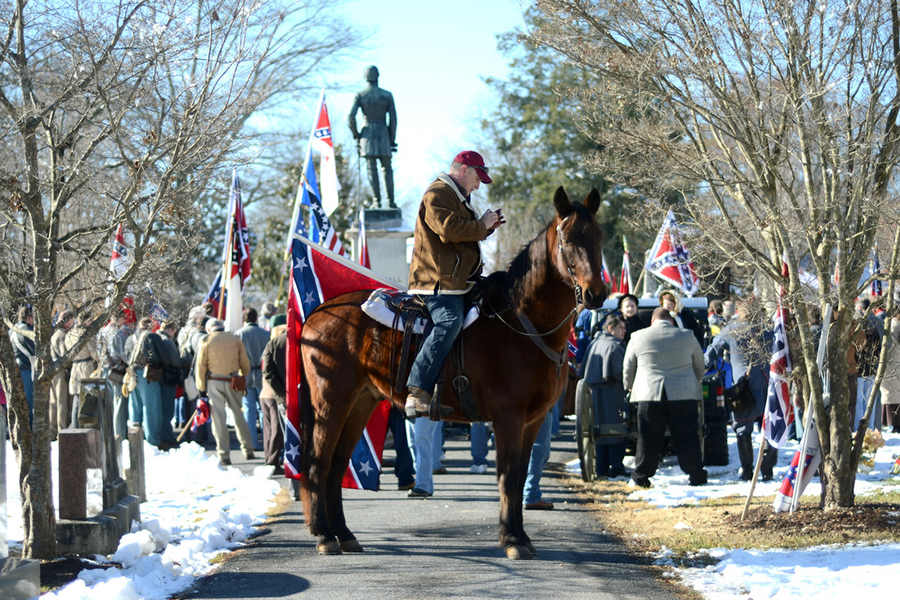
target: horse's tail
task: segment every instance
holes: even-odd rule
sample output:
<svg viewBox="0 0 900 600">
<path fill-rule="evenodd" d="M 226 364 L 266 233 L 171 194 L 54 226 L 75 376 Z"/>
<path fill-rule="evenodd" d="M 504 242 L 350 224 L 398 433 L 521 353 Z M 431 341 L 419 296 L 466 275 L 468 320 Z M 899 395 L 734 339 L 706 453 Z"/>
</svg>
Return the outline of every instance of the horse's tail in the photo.
<svg viewBox="0 0 900 600">
<path fill-rule="evenodd" d="M 299 415 L 301 430 L 301 446 L 300 467 L 301 473 L 304 479 L 308 476 L 313 446 L 313 429 L 315 421 L 311 398 L 310 390 L 304 369 L 300 368 L 299 405 Z"/>
<path fill-rule="evenodd" d="M 298 396 L 300 429 L 300 462 L 299 497 L 303 506 L 303 512 L 306 516 L 311 514 L 311 498 L 309 484 L 310 461 L 312 453 L 314 417 L 309 386 L 304 370 L 300 367 L 300 383 Z M 307 523 L 311 528 L 311 520 Z"/>
</svg>

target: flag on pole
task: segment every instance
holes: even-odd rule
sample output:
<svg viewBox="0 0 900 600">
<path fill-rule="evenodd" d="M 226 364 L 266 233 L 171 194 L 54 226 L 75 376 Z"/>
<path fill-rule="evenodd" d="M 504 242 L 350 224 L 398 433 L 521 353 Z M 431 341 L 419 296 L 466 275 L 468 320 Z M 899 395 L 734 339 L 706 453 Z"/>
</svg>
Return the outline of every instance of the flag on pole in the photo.
<svg viewBox="0 0 900 600">
<path fill-rule="evenodd" d="M 779 297 L 774 319 L 774 337 L 766 404 L 763 416 L 763 432 L 768 443 L 775 448 L 779 448 L 787 441 L 790 434 L 790 426 L 794 421 L 795 416 L 790 399 L 788 379 L 791 369 L 789 349 L 786 331 L 787 310 L 782 303 L 786 294 L 782 284 L 779 288 Z M 784 280 L 788 277 L 788 264 L 783 258 L 782 273 Z"/>
<path fill-rule="evenodd" d="M 316 173 L 311 157 L 311 146 L 307 153 L 300 197 L 300 204 L 309 206 L 311 216 L 309 240 L 319 243 L 344 257 L 346 254 L 339 237 L 320 201 L 320 195 Z M 291 230 L 299 232 L 303 227 L 302 223 L 296 223 Z M 298 209 L 295 213 L 297 219 L 301 221 L 300 217 L 301 213 Z"/>
<path fill-rule="evenodd" d="M 802 481 L 798 482 L 797 478 L 799 471 L 799 462 L 801 454 L 800 450 L 795 453 L 788 471 L 783 480 L 782 484 L 773 501 L 774 512 L 789 512 L 794 495 L 801 496 L 821 463 L 821 454 L 817 429 L 813 426 L 808 428 L 804 434 L 809 436 L 807 441 Z"/>
<path fill-rule="evenodd" d="M 633 285 L 630 267 L 630 258 L 627 240 L 623 235 L 623 244 L 624 248 L 622 268 L 619 283 L 618 292 L 622 294 L 631 294 L 633 289 Z"/>
<path fill-rule="evenodd" d="M 871 269 L 873 277 L 879 277 L 881 269 L 878 257 L 877 244 L 873 249 L 873 253 Z M 879 279 L 873 279 L 871 283 L 871 296 L 874 297 L 878 296 L 879 297 L 883 295 L 882 281 Z"/>
<path fill-rule="evenodd" d="M 348 292 L 386 287 L 395 288 L 393 284 L 339 255 L 313 243 L 300 235 L 294 235 L 292 247 L 292 266 L 287 308 L 287 420 L 285 442 L 285 471 L 287 477 L 298 479 L 301 473 L 300 455 L 299 451 L 303 433 L 300 428 L 299 387 L 301 379 L 300 338 L 303 324 L 311 312 L 324 301 Z M 344 483 L 345 487 L 359 486 L 364 489 L 377 489 L 381 455 L 387 424 L 387 410 L 383 408 L 375 411 L 359 444 L 354 452 Z"/>
<path fill-rule="evenodd" d="M 120 279 L 128 269 L 129 263 L 128 257 L 129 255 L 128 249 L 125 243 L 123 228 L 123 224 L 119 223 L 113 243 L 112 248 L 110 270 L 114 280 Z"/>
<path fill-rule="evenodd" d="M 361 209 L 359 215 L 359 220 L 360 224 L 359 229 L 359 238 L 358 243 L 359 247 L 358 256 L 358 261 L 361 266 L 371 269 L 371 263 L 368 250 L 367 241 L 365 222 L 365 216 L 364 209 Z"/>
<path fill-rule="evenodd" d="M 337 207 L 339 203 L 338 193 L 341 188 L 337 176 L 335 154 L 329 117 L 325 100 L 325 93 L 323 89 L 317 112 L 316 124 L 313 130 L 312 143 L 316 150 L 320 153 L 321 203 L 326 215 L 331 215 Z"/>
<path fill-rule="evenodd" d="M 601 254 L 602 258 L 602 277 L 603 281 L 606 286 L 609 293 L 616 293 L 617 291 L 616 284 L 614 278 L 613 278 L 605 260 L 605 256 Z"/>
<path fill-rule="evenodd" d="M 119 223 L 112 246 L 110 270 L 112 275 L 113 280 L 118 280 L 124 275 L 128 268 L 129 264 L 129 252 L 125 242 L 123 225 Z M 135 298 L 128 292 L 124 297 L 121 305 L 121 309 L 127 323 L 132 323 L 136 322 L 136 316 L 133 307 Z M 107 299 L 107 307 L 109 304 L 109 296 Z"/>
<path fill-rule="evenodd" d="M 649 259 L 645 267 L 648 272 L 680 288 L 689 298 L 699 291 L 699 280 L 689 253 L 683 242 L 682 236 L 674 217 L 674 213 L 670 210 L 667 214 L 649 255 Z"/>
<path fill-rule="evenodd" d="M 169 316 L 168 313 L 161 304 L 160 304 L 152 290 L 148 285 L 147 289 L 148 289 L 150 300 L 149 316 L 153 319 L 155 325 L 154 330 L 158 329 L 162 323 L 169 320 Z"/>
<path fill-rule="evenodd" d="M 223 254 L 225 293 L 228 299 L 224 308 L 224 319 L 225 331 L 236 331 L 241 328 L 243 316 L 242 311 L 241 292 L 244 285 L 251 275 L 251 264 L 249 242 L 249 233 L 242 204 L 240 182 L 235 169 L 233 175 L 228 209 L 229 219 L 226 229 L 226 238 Z M 223 314 L 218 309 L 216 314 Z"/>
<path fill-rule="evenodd" d="M 221 285 L 222 277 L 222 271 L 219 270 L 212 284 L 204 298 L 203 303 L 208 303 L 212 305 L 213 308 L 212 315 L 219 315 L 220 298 L 227 304 L 228 298 L 226 289 L 224 297 L 222 294 L 222 289 Z"/>
</svg>

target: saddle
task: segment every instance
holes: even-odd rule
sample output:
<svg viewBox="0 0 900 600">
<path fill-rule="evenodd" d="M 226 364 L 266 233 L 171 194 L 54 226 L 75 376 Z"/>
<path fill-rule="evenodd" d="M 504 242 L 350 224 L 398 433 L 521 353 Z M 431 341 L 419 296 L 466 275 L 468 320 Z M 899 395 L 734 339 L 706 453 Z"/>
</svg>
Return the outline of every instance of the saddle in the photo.
<svg viewBox="0 0 900 600">
<path fill-rule="evenodd" d="M 401 394 L 405 391 L 410 368 L 416 353 L 421 346 L 421 340 L 433 326 L 427 307 L 421 297 L 389 288 L 375 289 L 362 305 L 363 312 L 382 325 L 391 328 L 393 332 L 402 332 L 403 336 L 399 366 L 393 377 L 394 383 L 391 390 Z M 456 339 L 447 360 L 455 360 L 458 374 L 451 383 L 465 415 L 476 421 L 481 421 L 472 396 L 468 379 L 464 374 L 463 349 L 462 335 Z M 441 370 L 429 413 L 431 419 L 437 421 L 441 420 L 440 393 L 446 367 L 446 361 Z M 467 302 L 463 324 L 464 330 L 477 320 L 481 313 L 480 304 Z M 391 365 L 394 362 L 392 354 Z"/>
</svg>

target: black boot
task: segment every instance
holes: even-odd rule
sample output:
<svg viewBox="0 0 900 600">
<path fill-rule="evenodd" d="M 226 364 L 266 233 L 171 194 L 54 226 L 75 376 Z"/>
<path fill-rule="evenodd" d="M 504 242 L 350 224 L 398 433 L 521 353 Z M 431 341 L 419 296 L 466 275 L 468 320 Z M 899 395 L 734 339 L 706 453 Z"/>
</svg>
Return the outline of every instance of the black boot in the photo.
<svg viewBox="0 0 900 600">
<path fill-rule="evenodd" d="M 773 478 L 773 470 L 777 463 L 778 459 L 778 449 L 767 445 L 763 455 L 763 460 L 761 468 L 761 476 L 763 481 L 771 481 Z"/>
<path fill-rule="evenodd" d="M 741 480 L 746 481 L 751 480 L 753 472 L 753 450 L 752 439 L 750 435 L 737 436 L 737 446 L 741 467 Z"/>
</svg>

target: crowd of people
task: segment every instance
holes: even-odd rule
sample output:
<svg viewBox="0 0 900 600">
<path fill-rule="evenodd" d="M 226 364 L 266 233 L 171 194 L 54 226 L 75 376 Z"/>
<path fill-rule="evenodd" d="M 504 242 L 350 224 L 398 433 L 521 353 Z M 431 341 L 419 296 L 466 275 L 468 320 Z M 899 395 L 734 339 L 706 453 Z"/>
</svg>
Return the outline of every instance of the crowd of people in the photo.
<svg viewBox="0 0 900 600">
<path fill-rule="evenodd" d="M 576 321 L 578 373 L 594 407 L 596 425 L 616 423 L 636 425 L 634 469 L 629 474 L 623 465 L 627 437 L 619 435 L 600 436 L 596 443 L 596 475 L 600 478 L 630 476 L 629 485 L 648 488 L 659 461 L 667 428 L 680 467 L 688 476 L 691 485 L 704 485 L 707 479 L 701 458 L 697 403 L 703 400 L 701 382 L 713 375 L 725 390 L 741 390 L 749 399 L 728 412 L 737 443 L 741 479 L 751 480 L 754 469 L 753 433 L 760 430 L 767 397 L 773 332 L 758 299 L 712 299 L 704 316 L 685 309 L 675 291 L 663 290 L 649 319 L 639 311 L 639 299 L 631 294 L 620 295 L 614 311 L 582 311 Z M 851 396 L 849 420 L 851 428 L 857 428 L 874 384 L 884 330 L 884 313 L 866 297 L 857 302 L 847 359 L 847 375 Z M 891 327 L 893 341 L 886 357 L 885 372 L 869 425 L 873 430 L 888 427 L 900 433 L 900 327 Z M 767 445 L 760 464 L 761 479 L 771 481 L 778 458 L 778 450 Z M 820 314 L 813 312 L 812 332 L 821 332 Z M 894 311 L 894 323 L 900 326 L 900 311 Z"/>
<path fill-rule="evenodd" d="M 214 316 L 213 304 L 207 303 L 192 309 L 184 326 L 172 321 L 158 322 L 148 316 L 135 321 L 130 310 L 121 309 L 95 336 L 89 336 L 67 366 L 59 371 L 50 384 L 50 439 L 55 441 L 60 431 L 78 427 L 82 408 L 80 398 L 83 379 L 104 379 L 113 408 L 113 431 L 118 442 L 124 440 L 130 427 L 141 427 L 146 441 L 164 451 L 177 446 L 191 428 L 201 441 L 209 438 L 209 425 L 200 425 L 209 418 L 220 464 L 231 465 L 227 410 L 231 415 L 244 457 L 252 460 L 256 451 L 264 451 L 267 463 L 283 474 L 283 452 L 285 315 L 275 315 L 275 304 L 265 303 L 262 324 L 255 308 L 243 309 L 243 326 L 235 332 L 225 332 L 223 323 Z M 32 330 L 34 321 L 31 306 L 19 309 L 18 320 L 10 335 L 33 420 L 33 371 L 35 363 L 34 339 L 23 333 Z M 78 315 L 67 309 L 58 313 L 50 342 L 52 359 L 56 361 L 75 347 L 93 321 L 89 311 Z"/>
</svg>

